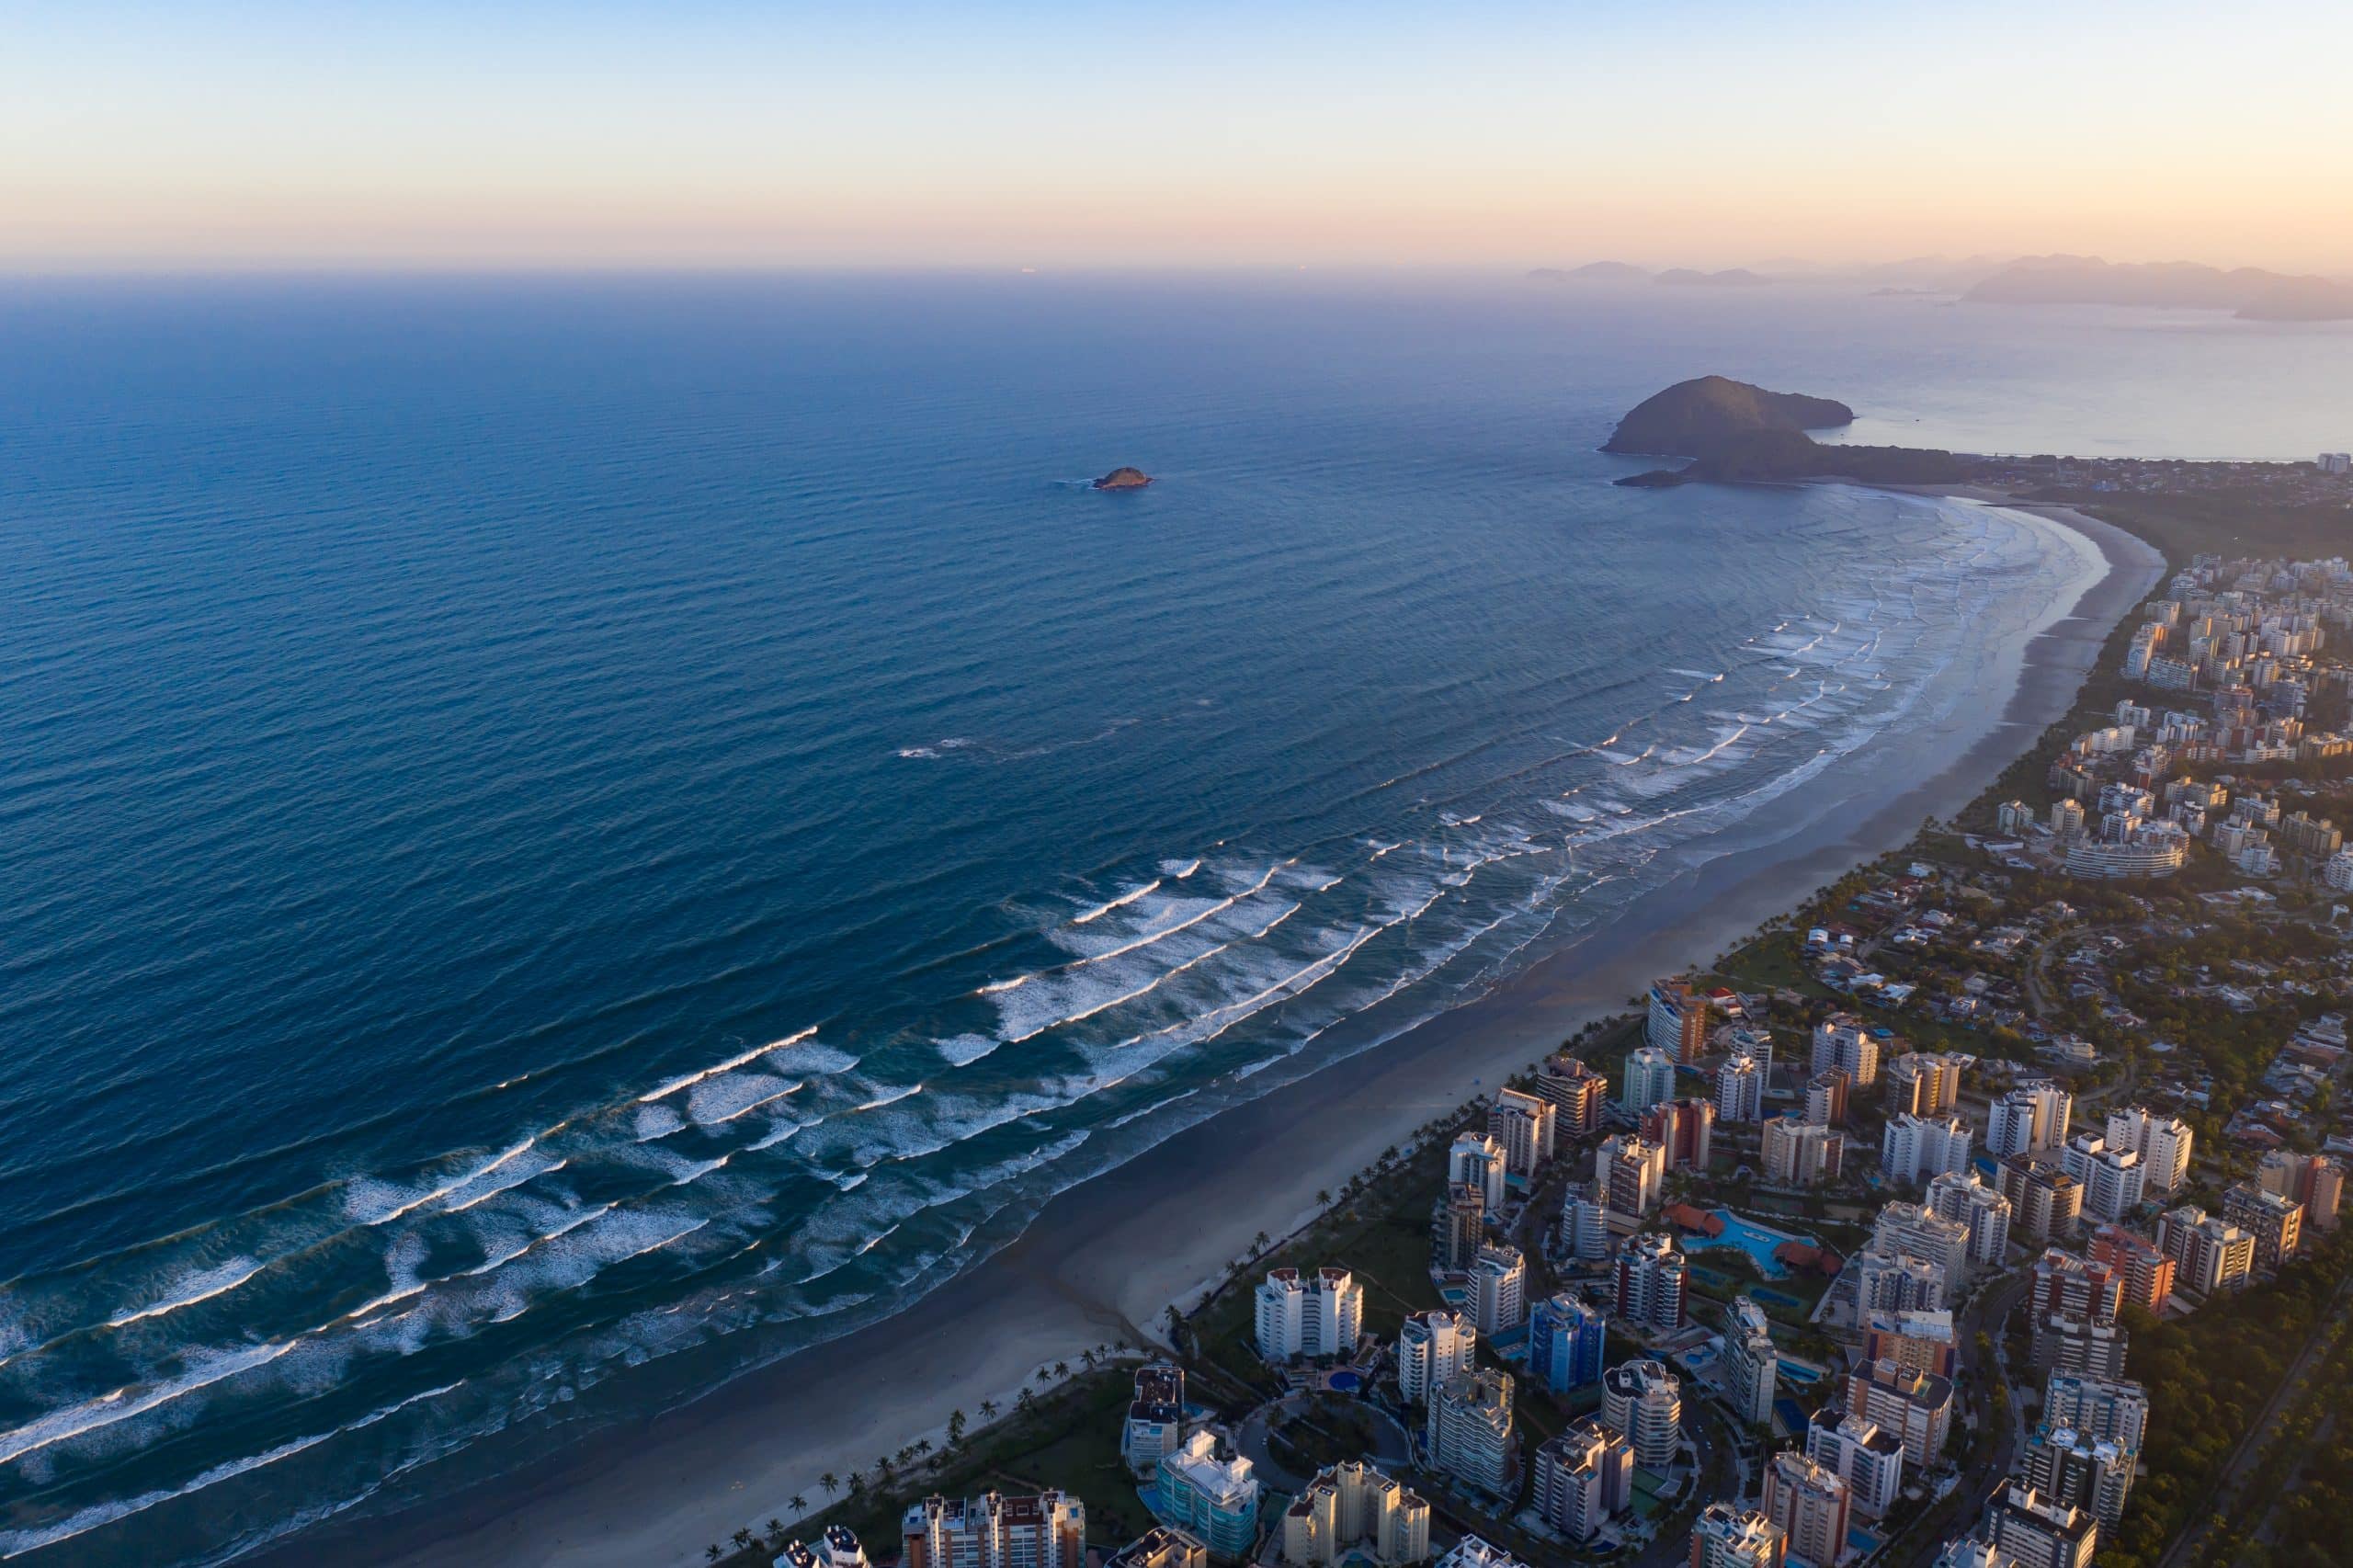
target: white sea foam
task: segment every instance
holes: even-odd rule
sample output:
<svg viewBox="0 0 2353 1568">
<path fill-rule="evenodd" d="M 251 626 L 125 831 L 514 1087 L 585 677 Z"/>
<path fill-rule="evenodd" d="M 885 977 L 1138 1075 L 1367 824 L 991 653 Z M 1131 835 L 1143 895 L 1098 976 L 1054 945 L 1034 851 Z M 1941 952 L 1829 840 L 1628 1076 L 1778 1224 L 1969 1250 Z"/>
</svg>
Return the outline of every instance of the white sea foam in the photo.
<svg viewBox="0 0 2353 1568">
<path fill-rule="evenodd" d="M 206 1270 L 185 1276 L 174 1283 L 169 1295 L 148 1306 L 122 1312 L 108 1320 L 108 1327 L 118 1328 L 167 1314 L 227 1293 L 257 1275 L 265 1266 L 248 1257 L 236 1257 Z"/>
<path fill-rule="evenodd" d="M 52 1412 L 0 1435 L 0 1464 L 9 1463 L 57 1443 L 84 1437 L 145 1414 L 241 1373 L 265 1366 L 295 1349 L 293 1341 L 274 1341 L 210 1356 L 199 1355 L 197 1364 L 176 1376 L 153 1384 L 125 1386 L 102 1396 Z"/>
<path fill-rule="evenodd" d="M 723 1074 L 730 1073 L 767 1054 L 797 1044 L 807 1040 L 816 1032 L 813 1027 L 779 1040 L 761 1046 L 708 1068 L 675 1079 L 639 1096 L 639 1103 L 650 1103 Z"/>
<path fill-rule="evenodd" d="M 1094 906 L 1073 918 L 1070 924 L 1074 926 L 1084 926 L 1146 896 L 1158 889 L 1163 884 L 1158 878 L 1151 881 L 1128 891 L 1107 902 Z"/>
<path fill-rule="evenodd" d="M 804 1086 L 803 1081 L 784 1079 L 768 1074 L 731 1074 L 696 1086 L 688 1094 L 686 1110 L 687 1118 L 699 1126 L 708 1128 L 722 1125 L 750 1111 L 792 1095 Z"/>
<path fill-rule="evenodd" d="M 933 1047 L 951 1066 L 964 1066 L 983 1059 L 1000 1048 L 1006 1041 L 999 1037 L 972 1033 L 965 1033 L 933 1042 Z"/>
<path fill-rule="evenodd" d="M 163 1503 L 191 1495 L 222 1482 L 313 1449 L 334 1438 L 371 1426 L 413 1405 L 455 1392 L 463 1381 L 423 1391 L 331 1430 L 293 1439 L 256 1455 L 233 1460 L 203 1471 L 176 1488 L 160 1489 L 85 1508 L 53 1524 L 0 1532 L 0 1558 L 13 1557 L 64 1542 L 95 1528 L 129 1517 Z"/>
</svg>

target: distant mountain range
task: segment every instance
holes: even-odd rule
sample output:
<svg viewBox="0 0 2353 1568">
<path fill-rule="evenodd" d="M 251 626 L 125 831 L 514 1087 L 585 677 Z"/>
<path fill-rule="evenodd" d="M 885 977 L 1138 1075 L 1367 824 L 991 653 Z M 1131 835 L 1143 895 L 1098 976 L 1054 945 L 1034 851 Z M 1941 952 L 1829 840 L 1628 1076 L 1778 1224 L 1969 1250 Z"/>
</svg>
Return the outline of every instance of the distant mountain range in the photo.
<svg viewBox="0 0 2353 1568">
<path fill-rule="evenodd" d="M 1587 281 L 1637 281 L 1646 278 L 1659 285 L 1690 287 L 1741 287 L 1765 285 L 1773 279 L 1744 267 L 1710 272 L 1680 267 L 1652 273 L 1649 269 L 1631 264 L 1605 259 L 1574 268 L 1542 267 L 1531 269 L 1528 275 L 1532 279 L 1550 282 Z"/>
<path fill-rule="evenodd" d="M 1968 301 L 2013 304 L 2082 303 L 2228 310 L 2243 320 L 2317 321 L 2353 319 L 2353 286 L 2322 277 L 2286 275 L 2251 267 L 2226 269 L 2191 263 L 2114 264 L 2094 257 L 2058 255 L 2021 259 L 1980 281 L 1961 296 Z"/>
<path fill-rule="evenodd" d="M 1965 301 L 2015 304 L 2090 304 L 2223 310 L 2247 320 L 2305 322 L 2353 319 L 2353 283 L 2317 276 L 2283 274 L 2253 267 L 2228 269 L 2191 263 L 2114 264 L 2097 257 L 2057 255 L 2010 259 L 1921 257 L 1850 268 L 1830 268 L 1792 259 L 1767 264 L 1763 270 L 1742 268 L 1708 271 L 1678 267 L 1654 273 L 1639 266 L 1606 259 L 1573 268 L 1536 267 L 1528 276 L 1548 283 L 1642 281 L 1681 287 L 1751 287 L 1777 281 L 1867 284 L 1881 294 L 1951 293 Z"/>
</svg>

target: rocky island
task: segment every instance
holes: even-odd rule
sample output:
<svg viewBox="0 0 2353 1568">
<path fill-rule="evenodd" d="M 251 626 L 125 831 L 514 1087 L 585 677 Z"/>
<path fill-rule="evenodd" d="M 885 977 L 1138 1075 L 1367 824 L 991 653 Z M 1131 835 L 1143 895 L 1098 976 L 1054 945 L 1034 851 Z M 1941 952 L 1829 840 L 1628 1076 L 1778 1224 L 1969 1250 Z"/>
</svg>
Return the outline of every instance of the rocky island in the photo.
<svg viewBox="0 0 2353 1568">
<path fill-rule="evenodd" d="M 1677 384 L 1644 401 L 1624 417 L 1601 449 L 1610 453 L 1683 457 L 1693 460 L 1682 469 L 1653 471 L 1617 482 L 1630 487 L 1661 487 L 1699 480 L 1779 480 L 1838 476 L 1876 483 L 1946 483 L 1961 477 L 1963 465 L 1949 452 L 1896 448 L 1821 444 L 1807 432 L 1849 426 L 1855 417 L 1852 409 L 1835 400 L 1775 392 L 1720 376 L 1706 376 Z"/>
<path fill-rule="evenodd" d="M 1152 477 L 1131 466 L 1121 466 L 1114 469 L 1093 482 L 1092 488 L 1100 491 L 1119 491 L 1141 489 L 1153 483 Z"/>
</svg>

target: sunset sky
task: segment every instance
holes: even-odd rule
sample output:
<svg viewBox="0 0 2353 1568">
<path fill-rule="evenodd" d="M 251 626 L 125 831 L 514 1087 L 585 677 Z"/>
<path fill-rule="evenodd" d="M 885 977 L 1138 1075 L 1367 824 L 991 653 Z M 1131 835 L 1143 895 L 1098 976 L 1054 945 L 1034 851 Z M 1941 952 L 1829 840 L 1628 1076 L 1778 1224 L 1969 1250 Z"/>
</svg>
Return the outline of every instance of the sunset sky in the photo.
<svg viewBox="0 0 2353 1568">
<path fill-rule="evenodd" d="M 2353 273 L 2353 44 L 2341 9 L 2323 5 L 1766 3 L 1544 4 L 921 3 L 835 4 L 213 0 L 0 4 L 0 266 L 28 270 L 244 266 L 1512 266 L 1597 258 L 1724 267 L 1791 255 L 1836 261 L 2055 249 Z"/>
</svg>

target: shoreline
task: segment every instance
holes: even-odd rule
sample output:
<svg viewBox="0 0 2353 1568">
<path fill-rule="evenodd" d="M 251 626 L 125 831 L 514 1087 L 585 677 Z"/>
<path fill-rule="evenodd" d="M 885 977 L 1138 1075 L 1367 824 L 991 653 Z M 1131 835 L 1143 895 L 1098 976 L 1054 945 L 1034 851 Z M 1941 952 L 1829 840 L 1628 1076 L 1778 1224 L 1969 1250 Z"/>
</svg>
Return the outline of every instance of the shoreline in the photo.
<svg viewBox="0 0 2353 1568">
<path fill-rule="evenodd" d="M 1809 890 L 1907 840 L 1924 816 L 1949 814 L 1975 797 L 2071 706 L 2113 624 L 2162 579 L 2163 559 L 2137 536 L 2071 510 L 1940 488 L 1906 493 L 2002 506 L 2090 543 L 2099 562 L 2025 624 L 2001 627 L 1923 693 L 1924 722 L 1881 736 L 1709 842 L 1707 856 L 1643 897 L 1620 922 L 1536 960 L 1487 993 L 1361 1054 L 1341 1059 L 1192 1127 L 1052 1199 L 1018 1240 L 895 1315 L 736 1379 L 670 1413 L 595 1433 L 530 1466 L 434 1506 L 297 1531 L 251 1560 L 548 1564 L 582 1568 L 700 1561 L 702 1544 L 791 1511 L 783 1501 L 798 1492 L 822 1506 L 814 1477 L 940 1431 L 949 1409 L 1009 1399 L 1038 1367 L 1106 1340 L 1143 1338 L 1169 1303 L 1188 1304 L 1221 1281 L 1256 1230 L 1286 1235 L 1316 1216 L 1315 1191 L 1337 1187 L 1413 1128 L 1526 1064 L 1663 973 L 1705 961 Z"/>
</svg>

